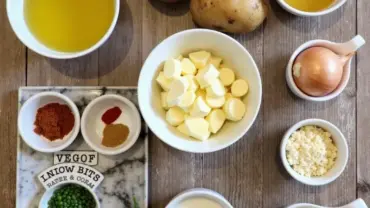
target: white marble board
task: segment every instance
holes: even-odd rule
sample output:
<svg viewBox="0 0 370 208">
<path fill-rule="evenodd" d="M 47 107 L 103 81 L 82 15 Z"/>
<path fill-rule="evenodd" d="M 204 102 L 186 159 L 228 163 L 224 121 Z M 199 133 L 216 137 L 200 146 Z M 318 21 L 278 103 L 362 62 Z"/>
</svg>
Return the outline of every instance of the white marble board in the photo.
<svg viewBox="0 0 370 208">
<path fill-rule="evenodd" d="M 92 166 L 104 175 L 104 180 L 97 189 L 96 192 L 103 208 L 119 207 L 128 208 L 134 207 L 134 199 L 138 203 L 140 208 L 148 207 L 148 129 L 142 118 L 142 130 L 139 138 L 135 145 L 127 152 L 116 156 L 105 156 L 98 153 L 98 165 Z M 53 154 L 49 154 L 37 152 L 26 145 L 18 135 L 17 142 L 18 142 L 17 159 L 17 208 L 36 208 L 42 195 L 45 191 L 41 184 L 37 179 L 37 175 L 45 169 L 53 165 Z M 130 99 L 138 108 L 137 93 L 137 87 L 23 87 L 19 89 L 19 108 L 31 96 L 44 91 L 54 91 L 62 93 L 72 99 L 76 104 L 79 109 L 81 114 L 88 103 L 95 98 L 105 94 L 118 94 Z M 84 142 L 81 133 L 67 150 L 86 150 L 91 151 L 91 148 Z"/>
</svg>

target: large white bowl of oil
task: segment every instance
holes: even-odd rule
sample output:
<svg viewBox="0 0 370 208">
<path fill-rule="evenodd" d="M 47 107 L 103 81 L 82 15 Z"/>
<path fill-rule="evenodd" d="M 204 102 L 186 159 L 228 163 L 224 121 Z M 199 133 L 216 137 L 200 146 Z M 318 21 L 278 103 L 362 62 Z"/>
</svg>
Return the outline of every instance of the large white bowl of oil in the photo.
<svg viewBox="0 0 370 208">
<path fill-rule="evenodd" d="M 90 53 L 100 47 L 109 37 L 112 33 L 116 24 L 118 18 L 120 6 L 120 0 L 112 0 L 109 17 L 109 22 L 104 26 L 100 26 L 102 17 L 107 14 L 108 10 L 101 9 L 106 6 L 107 0 L 85 0 L 81 1 L 63 0 L 7 0 L 6 4 L 8 17 L 11 26 L 18 38 L 30 49 L 41 55 L 52 58 L 59 59 L 69 59 L 79 57 Z M 60 27 L 62 24 L 72 26 L 77 30 L 75 32 L 71 26 L 71 31 L 57 31 L 65 28 Z M 100 30 L 100 36 L 89 33 L 89 28 L 91 32 Z M 49 2 L 50 10 L 44 2 Z M 81 13 L 76 9 L 81 7 Z M 36 26 L 32 25 L 36 20 Z M 87 24 L 81 24 L 84 20 Z M 91 45 L 87 46 L 89 40 Z M 40 21 L 39 26 L 37 21 Z"/>
</svg>

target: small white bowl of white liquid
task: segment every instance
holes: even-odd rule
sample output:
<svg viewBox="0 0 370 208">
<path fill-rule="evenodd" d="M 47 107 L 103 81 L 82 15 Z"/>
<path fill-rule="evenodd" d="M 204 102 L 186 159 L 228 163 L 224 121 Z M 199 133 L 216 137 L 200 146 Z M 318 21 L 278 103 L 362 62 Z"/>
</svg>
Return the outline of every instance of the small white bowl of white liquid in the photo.
<svg viewBox="0 0 370 208">
<path fill-rule="evenodd" d="M 214 191 L 208 189 L 200 188 L 193 188 L 195 189 L 190 189 L 183 192 L 179 194 L 172 200 L 170 202 L 166 207 L 167 208 L 192 208 L 196 207 L 217 208 L 233 208 L 233 206 L 220 194 Z"/>
</svg>

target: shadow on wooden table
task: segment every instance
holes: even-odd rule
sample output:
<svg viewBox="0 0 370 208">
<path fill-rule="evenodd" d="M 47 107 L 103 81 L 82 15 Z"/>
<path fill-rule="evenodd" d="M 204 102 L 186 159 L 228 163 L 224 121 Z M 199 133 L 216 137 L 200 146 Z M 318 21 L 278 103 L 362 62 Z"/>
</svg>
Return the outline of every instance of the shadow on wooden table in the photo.
<svg viewBox="0 0 370 208">
<path fill-rule="evenodd" d="M 117 23 L 113 32 L 110 37 L 99 49 L 88 55 L 79 58 L 68 60 L 64 60 L 48 59 L 53 68 L 57 70 L 61 73 L 67 76 L 82 79 L 88 79 L 97 78 L 105 75 L 116 69 L 121 63 L 125 58 L 130 50 L 133 40 L 134 29 L 133 22 L 133 17 L 130 9 L 126 1 L 121 1 L 120 10 L 120 14 Z M 69 70 L 65 70 L 65 65 L 78 66 L 84 63 L 89 63 L 87 64 L 83 65 L 87 67 L 78 67 L 75 69 Z M 98 68 L 98 72 L 96 74 L 96 70 L 90 70 L 85 68 L 90 67 L 94 69 Z"/>
<path fill-rule="evenodd" d="M 168 3 L 162 2 L 158 0 L 148 0 L 151 5 L 160 12 L 168 16 L 181 16 L 186 14 L 189 10 L 190 1 L 188 0 L 183 0 L 179 2 L 175 3 Z"/>
<path fill-rule="evenodd" d="M 343 15 L 345 8 L 346 10 L 346 5 L 330 14 L 318 17 L 299 17 L 292 14 L 286 11 L 274 0 L 270 0 L 270 11 L 285 25 L 290 28 L 297 31 L 304 33 L 311 33 L 314 31 L 319 31 L 326 30 L 331 27 L 340 20 Z"/>
</svg>

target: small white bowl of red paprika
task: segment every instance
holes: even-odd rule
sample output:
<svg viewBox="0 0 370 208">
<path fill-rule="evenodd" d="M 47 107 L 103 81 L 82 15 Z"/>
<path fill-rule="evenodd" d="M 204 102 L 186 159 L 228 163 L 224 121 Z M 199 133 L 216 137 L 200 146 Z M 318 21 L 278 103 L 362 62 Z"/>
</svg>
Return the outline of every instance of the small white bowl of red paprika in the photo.
<svg viewBox="0 0 370 208">
<path fill-rule="evenodd" d="M 30 98 L 23 104 L 18 116 L 18 125 L 19 133 L 23 140 L 32 148 L 38 151 L 50 153 L 51 152 L 56 152 L 64 149 L 72 143 L 78 135 L 80 127 L 80 115 L 77 107 L 72 100 L 68 98 L 68 97 L 56 92 L 43 92 L 35 95 Z"/>
<path fill-rule="evenodd" d="M 95 99 L 88 104 L 83 113 L 81 120 L 81 132 L 87 144 L 93 149 L 101 154 L 110 155 L 116 155 L 124 152 L 134 145 L 138 138 L 141 130 L 141 117 L 135 105 L 129 100 L 119 95 L 110 94 L 101 96 Z"/>
</svg>

